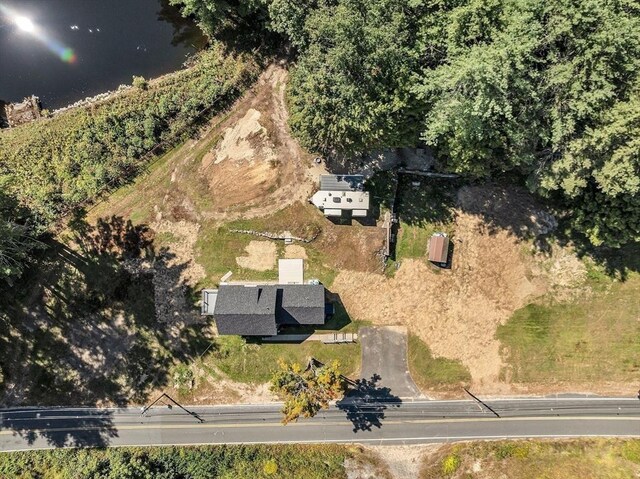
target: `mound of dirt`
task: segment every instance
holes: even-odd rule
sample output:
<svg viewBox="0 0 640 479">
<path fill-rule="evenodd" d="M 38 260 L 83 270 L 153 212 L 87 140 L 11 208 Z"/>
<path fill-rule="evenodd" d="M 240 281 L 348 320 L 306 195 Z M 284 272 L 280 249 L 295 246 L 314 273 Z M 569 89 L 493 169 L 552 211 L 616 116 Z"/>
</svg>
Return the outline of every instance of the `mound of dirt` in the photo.
<svg viewBox="0 0 640 479">
<path fill-rule="evenodd" d="M 252 161 L 257 158 L 256 149 L 264 150 L 263 159 L 270 159 L 275 157 L 273 150 L 266 144 L 262 142 L 267 136 L 266 129 L 258 122 L 262 114 L 257 110 L 250 108 L 242 119 L 236 123 L 233 128 L 227 128 L 223 139 L 217 147 L 214 152 L 215 159 L 214 163 L 218 164 L 226 159 L 238 162 L 243 161 Z M 259 140 L 252 145 L 252 138 Z"/>
<path fill-rule="evenodd" d="M 277 256 L 277 249 L 275 243 L 268 241 L 251 241 L 245 249 L 247 256 L 236 257 L 236 262 L 240 267 L 257 271 L 268 271 L 274 269 L 275 267 Z"/>
<path fill-rule="evenodd" d="M 222 138 L 214 148 L 203 156 L 199 171 L 203 181 L 207 183 L 213 207 L 206 214 L 215 219 L 230 219 L 241 213 L 244 218 L 266 215 L 296 201 L 306 201 L 312 189 L 312 183 L 307 175 L 310 165 L 309 154 L 303 151 L 291 136 L 287 124 L 288 117 L 285 101 L 285 91 L 287 71 L 273 64 L 261 77 L 254 89 L 254 95 L 248 96 L 246 101 L 239 104 L 232 115 L 223 123 Z"/>
<path fill-rule="evenodd" d="M 244 116 L 231 127 L 227 128 L 222 140 L 215 149 L 204 156 L 202 162 L 202 169 L 208 172 L 209 184 L 215 205 L 219 208 L 225 208 L 243 202 L 250 202 L 267 194 L 269 189 L 277 185 L 278 173 L 274 146 L 269 139 L 267 131 L 259 122 L 262 113 L 253 108 L 249 108 Z"/>
</svg>

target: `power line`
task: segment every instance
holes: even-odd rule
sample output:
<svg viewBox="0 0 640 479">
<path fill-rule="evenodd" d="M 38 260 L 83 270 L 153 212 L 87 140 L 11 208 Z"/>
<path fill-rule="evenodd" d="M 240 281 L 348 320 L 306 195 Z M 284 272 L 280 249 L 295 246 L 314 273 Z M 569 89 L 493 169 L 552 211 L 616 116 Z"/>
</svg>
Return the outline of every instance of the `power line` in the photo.
<svg viewBox="0 0 640 479">
<path fill-rule="evenodd" d="M 192 416 L 197 419 L 201 423 L 206 422 L 199 416 L 194 412 L 188 410 L 172 398 L 167 394 L 163 392 L 160 396 L 147 406 L 143 408 L 141 412 L 142 417 L 149 409 L 163 398 L 166 398 L 178 407 L 188 414 Z"/>
</svg>

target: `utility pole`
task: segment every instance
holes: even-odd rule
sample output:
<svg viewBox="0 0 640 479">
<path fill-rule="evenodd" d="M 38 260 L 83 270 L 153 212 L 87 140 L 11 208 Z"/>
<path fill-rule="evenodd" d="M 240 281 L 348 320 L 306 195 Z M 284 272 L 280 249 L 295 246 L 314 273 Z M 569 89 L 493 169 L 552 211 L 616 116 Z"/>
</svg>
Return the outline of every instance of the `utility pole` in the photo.
<svg viewBox="0 0 640 479">
<path fill-rule="evenodd" d="M 142 417 L 149 409 L 163 398 L 166 398 L 178 407 L 188 414 L 197 419 L 201 423 L 206 422 L 199 416 L 194 412 L 188 410 L 168 395 L 163 392 L 160 396 L 147 406 L 143 408 L 141 412 Z"/>
<path fill-rule="evenodd" d="M 483 406 L 497 417 L 500 418 L 500 415 L 494 410 L 490 407 L 484 402 L 470 392 L 467 388 L 463 387 L 463 390 L 476 401 L 481 405 Z"/>
</svg>

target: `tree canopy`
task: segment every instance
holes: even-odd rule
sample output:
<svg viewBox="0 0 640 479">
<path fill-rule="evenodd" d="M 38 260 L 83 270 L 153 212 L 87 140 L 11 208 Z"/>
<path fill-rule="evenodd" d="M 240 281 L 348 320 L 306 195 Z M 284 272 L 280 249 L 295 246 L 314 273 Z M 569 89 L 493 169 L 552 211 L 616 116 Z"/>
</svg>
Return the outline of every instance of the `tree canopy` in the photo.
<svg viewBox="0 0 640 479">
<path fill-rule="evenodd" d="M 640 82 L 640 4 L 634 0 L 352 0 L 255 0 L 251 1 L 183 0 L 185 10 L 196 15 L 207 28 L 230 21 L 253 7 L 260 10 L 266 28 L 278 33 L 297 53 L 288 89 L 291 128 L 305 146 L 320 153 L 340 153 L 353 156 L 382 147 L 414 146 L 422 142 L 434 150 L 440 169 L 457 172 L 472 178 L 487 178 L 503 172 L 516 172 L 523 176 L 532 191 L 559 201 L 570 214 L 576 229 L 584 233 L 592 243 L 616 245 L 640 240 L 640 211 L 637 197 L 640 174 L 640 150 L 637 139 L 638 86 Z M 194 8 L 206 9 L 206 16 Z"/>
<path fill-rule="evenodd" d="M 282 397 L 285 402 L 282 410 L 284 425 L 301 417 L 313 417 L 322 409 L 328 408 L 330 401 L 342 397 L 344 390 L 344 382 L 339 371 L 339 361 L 333 361 L 327 365 L 320 364 L 311 358 L 306 368 L 298 364 L 291 364 L 280 360 L 279 369 L 274 375 L 271 381 L 271 390 Z"/>
<path fill-rule="evenodd" d="M 29 256 L 32 251 L 41 247 L 41 243 L 35 239 L 37 232 L 29 223 L 29 218 L 24 209 L 19 206 L 16 200 L 5 193 L 6 187 L 6 180 L 0 180 L 0 288 L 4 284 L 10 284 L 21 275 L 28 262 Z"/>
</svg>

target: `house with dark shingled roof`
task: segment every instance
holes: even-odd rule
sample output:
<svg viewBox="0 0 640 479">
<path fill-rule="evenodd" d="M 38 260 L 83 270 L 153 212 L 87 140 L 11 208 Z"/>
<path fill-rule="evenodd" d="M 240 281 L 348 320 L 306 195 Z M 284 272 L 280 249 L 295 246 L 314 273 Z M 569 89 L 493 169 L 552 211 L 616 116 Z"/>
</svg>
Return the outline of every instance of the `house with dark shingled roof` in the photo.
<svg viewBox="0 0 640 479">
<path fill-rule="evenodd" d="M 280 325 L 323 325 L 325 321 L 325 290 L 322 284 L 272 284 L 259 285 L 221 284 L 217 290 L 206 290 L 203 294 L 203 314 L 212 315 L 216 323 L 219 335 L 266 336 L 276 335 Z"/>
</svg>

